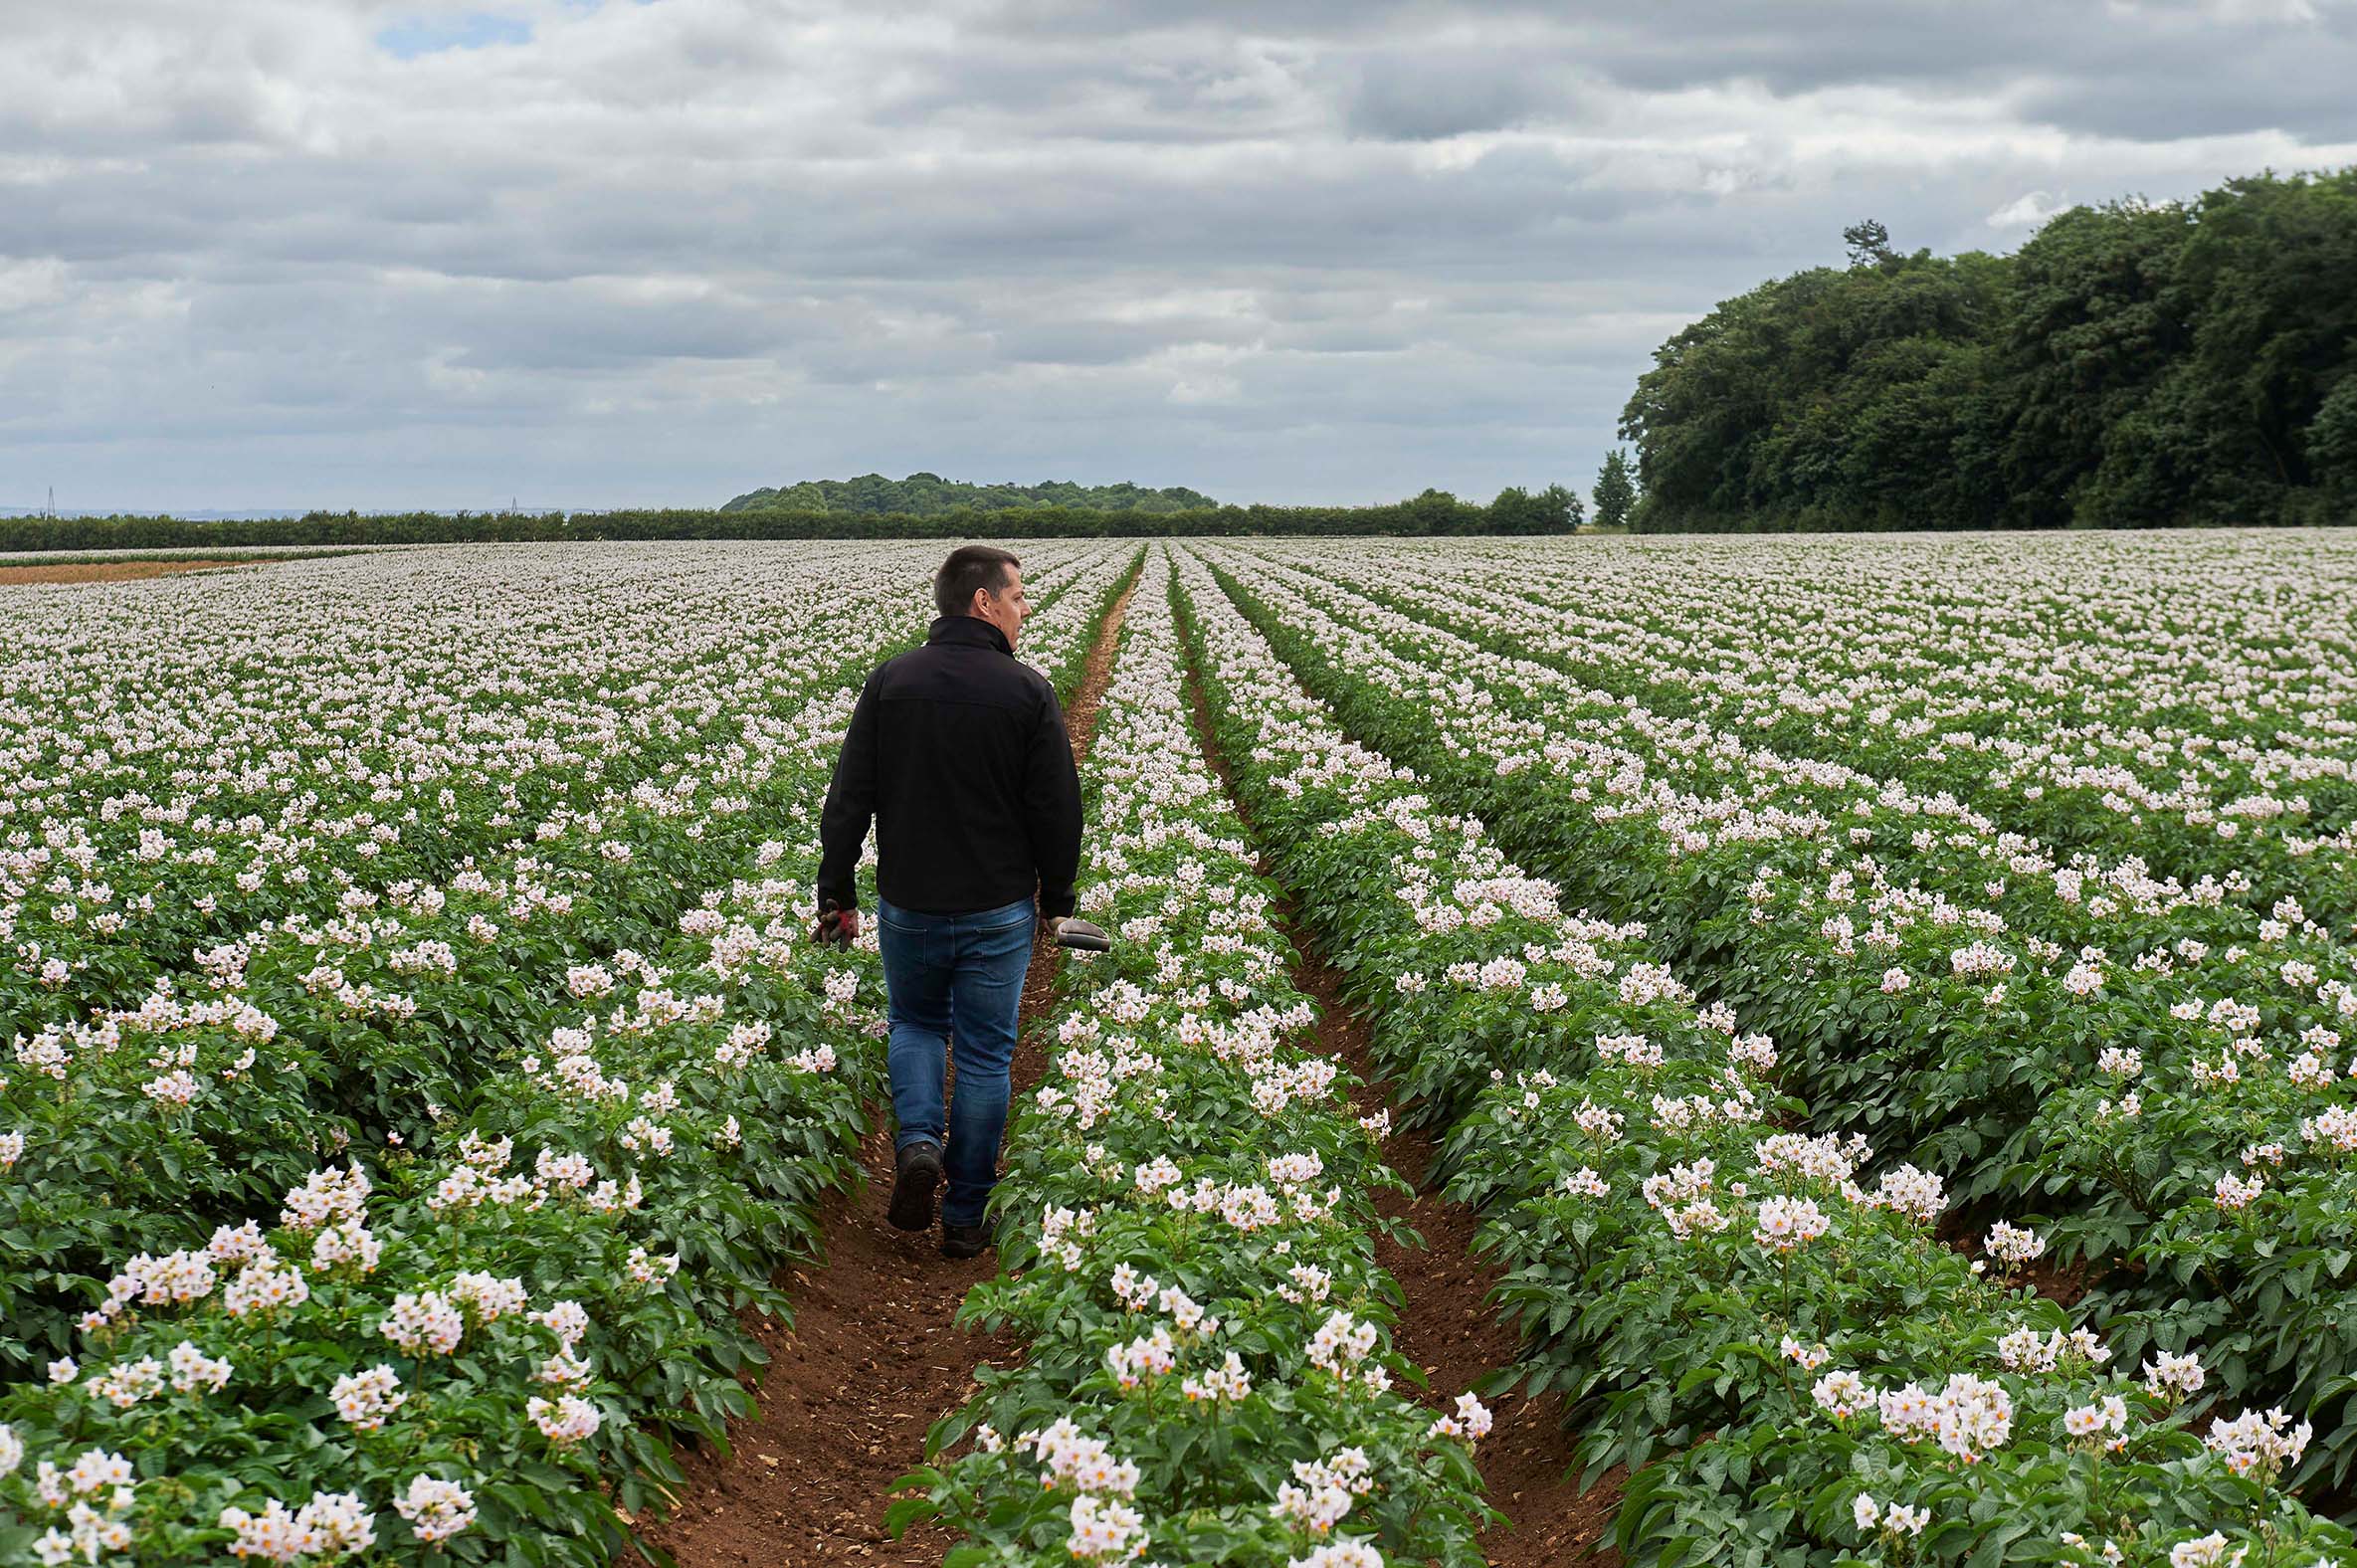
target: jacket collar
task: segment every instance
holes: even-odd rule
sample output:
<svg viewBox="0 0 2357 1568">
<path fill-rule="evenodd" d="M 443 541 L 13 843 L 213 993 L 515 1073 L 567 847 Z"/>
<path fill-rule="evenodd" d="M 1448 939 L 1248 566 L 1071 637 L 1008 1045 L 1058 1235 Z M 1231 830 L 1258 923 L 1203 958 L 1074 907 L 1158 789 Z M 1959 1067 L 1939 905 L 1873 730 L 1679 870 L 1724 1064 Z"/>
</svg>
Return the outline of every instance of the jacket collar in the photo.
<svg viewBox="0 0 2357 1568">
<path fill-rule="evenodd" d="M 1011 656 L 1012 650 L 1003 633 L 989 622 L 970 615 L 936 617 L 930 624 L 926 640 L 928 644 L 961 644 L 992 648 Z"/>
</svg>

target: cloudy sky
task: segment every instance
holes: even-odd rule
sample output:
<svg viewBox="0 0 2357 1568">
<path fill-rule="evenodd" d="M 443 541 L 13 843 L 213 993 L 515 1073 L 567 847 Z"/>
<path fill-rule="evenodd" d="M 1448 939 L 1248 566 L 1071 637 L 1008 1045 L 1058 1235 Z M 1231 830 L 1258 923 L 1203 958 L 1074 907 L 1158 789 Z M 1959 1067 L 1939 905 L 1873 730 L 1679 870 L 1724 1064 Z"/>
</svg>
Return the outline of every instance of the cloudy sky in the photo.
<svg viewBox="0 0 2357 1568">
<path fill-rule="evenodd" d="M 1238 500 L 1377 501 L 1437 485 L 1481 499 L 1503 485 L 1589 480 L 1651 347 L 1728 294 L 1840 255 L 1844 224 L 1876 216 L 1901 247 L 2012 249 L 2058 207 L 2130 193 L 2188 196 L 2232 173 L 2357 164 L 2357 0 L 2002 0 L 1388 5 L 1381 0 L 807 2 L 796 0 L 5 0 L 0 5 L 0 505 L 164 508 L 710 504 L 758 484 L 922 468 L 960 479 L 1187 484 Z"/>
</svg>

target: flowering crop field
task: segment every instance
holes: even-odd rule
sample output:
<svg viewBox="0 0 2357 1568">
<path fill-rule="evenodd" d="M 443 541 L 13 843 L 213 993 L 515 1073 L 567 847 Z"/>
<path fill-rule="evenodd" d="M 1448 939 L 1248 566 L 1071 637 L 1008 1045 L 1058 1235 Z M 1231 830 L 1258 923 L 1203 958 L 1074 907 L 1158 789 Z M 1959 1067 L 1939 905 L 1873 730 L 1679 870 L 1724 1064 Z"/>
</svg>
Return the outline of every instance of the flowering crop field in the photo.
<svg viewBox="0 0 2357 1568">
<path fill-rule="evenodd" d="M 716 1432 L 746 1401 L 735 1375 L 758 1351 L 739 1309 L 785 1309 L 771 1278 L 812 1247 L 817 1198 L 843 1183 L 881 1074 L 881 980 L 872 959 L 804 945 L 820 796 L 865 670 L 923 633 L 934 548 L 455 550 L 291 564 L 252 576 L 106 589 L 27 589 L 0 604 L 11 659 L 0 682 L 0 936 L 12 961 L 0 973 L 0 1561 L 325 1561 L 368 1553 L 598 1562 L 623 1543 L 616 1512 L 677 1475 L 665 1439 Z M 1035 551 L 1032 657 L 1069 687 L 1130 549 L 1088 544 Z"/>
<path fill-rule="evenodd" d="M 2351 737 L 2356 549 L 2309 535 L 2103 539 L 1206 548 L 1205 639 L 1259 634 L 1332 716 L 1587 911 L 1651 954 L 1622 970 L 1615 1009 L 1538 970 L 1539 945 L 1477 944 L 1445 973 L 1388 953 L 1363 970 L 1366 1004 L 1401 1019 L 1412 1073 L 1438 1030 L 1464 1044 L 1483 1034 L 1416 1011 L 1498 999 L 1492 1043 L 1417 1082 L 1451 1149 L 1451 1190 L 1490 1217 L 1482 1238 L 1511 1268 L 1499 1296 L 1525 1329 L 1524 1378 L 1565 1390 L 1591 1466 L 1632 1466 L 1618 1536 L 1627 1552 L 1779 1562 L 1850 1550 L 1936 1559 L 2216 1562 L 2345 1551 L 2285 1490 L 2346 1479 L 2357 1446 L 2351 1415 L 2350 1085 Z M 1689 989 L 1737 1048 L 1623 1017 L 1629 1003 Z M 1287 837 L 1308 881 L 1328 830 L 1304 822 Z M 1436 931 L 1479 915 L 1463 896 L 1417 915 Z M 1338 878 L 1336 939 L 1372 920 Z M 1236 722 L 1270 725 L 1276 698 L 1243 701 Z"/>
<path fill-rule="evenodd" d="M 997 1264 L 962 1315 L 1025 1346 L 942 1418 L 879 1511 L 954 1531 L 959 1563 L 1474 1563 L 1514 1506 L 1482 1485 L 1486 1399 L 1560 1393 L 1569 1461 L 1619 1496 L 1613 1543 L 1629 1562 L 2286 1564 L 2357 1558 L 2335 1515 L 2357 1476 L 2357 1072 L 2342 1037 L 2357 1024 L 2357 544 L 2291 533 L 2002 539 L 1074 541 L 1027 547 L 1025 656 L 1075 698 L 1100 636 L 1118 636 L 1086 759 L 1081 912 L 1118 934 L 1113 952 L 1070 957 L 1028 1026 L 1050 1049 L 1008 1129 Z M 806 944 L 819 799 L 861 679 L 923 631 L 935 544 L 459 548 L 276 564 L 255 574 L 0 597 L 0 1562 L 608 1562 L 681 1480 L 676 1444 L 725 1441 L 788 1266 L 820 1257 L 827 1195 L 855 1186 L 884 1072 L 874 932 L 847 953 Z M 1436 1138 L 1445 1198 L 1474 1209 L 1521 1351 L 1478 1390 L 1432 1388 L 1396 1339 L 1417 1284 L 1377 1263 L 1393 1117 Z M 1363 1063 L 1321 1053 L 1296 941 L 1333 964 L 1370 1043 Z"/>
</svg>

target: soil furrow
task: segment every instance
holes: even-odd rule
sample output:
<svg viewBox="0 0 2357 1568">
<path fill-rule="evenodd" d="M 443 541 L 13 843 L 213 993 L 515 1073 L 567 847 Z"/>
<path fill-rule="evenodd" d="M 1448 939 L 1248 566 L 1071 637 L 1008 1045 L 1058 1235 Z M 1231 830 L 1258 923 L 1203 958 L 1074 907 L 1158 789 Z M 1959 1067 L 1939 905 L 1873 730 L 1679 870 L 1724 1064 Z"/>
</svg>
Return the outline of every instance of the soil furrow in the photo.
<svg viewBox="0 0 2357 1568">
<path fill-rule="evenodd" d="M 894 1159 L 887 1106 L 861 1149 L 869 1178 L 863 1191 L 835 1198 L 824 1217 L 823 1250 L 817 1262 L 792 1271 L 784 1283 L 796 1315 L 792 1328 L 764 1319 L 759 1331 L 772 1356 L 755 1414 L 731 1426 L 731 1456 L 704 1450 L 681 1456 L 687 1478 L 679 1508 L 644 1534 L 686 1568 L 816 1568 L 820 1565 L 937 1565 L 958 1538 L 937 1526 L 919 1525 L 894 1542 L 882 1523 L 891 1483 L 922 1462 L 928 1427 L 969 1398 L 979 1363 L 1007 1364 L 1022 1353 L 1019 1338 L 970 1332 L 954 1321 L 968 1288 L 997 1274 L 995 1253 L 957 1262 L 940 1257 L 938 1228 L 920 1235 L 896 1231 L 884 1219 Z M 1085 757 L 1131 591 L 1125 589 L 1102 623 L 1081 684 L 1065 717 L 1077 763 Z M 1013 1091 L 1021 1096 L 1039 1081 L 1047 1061 L 1033 1026 L 1051 998 L 1062 950 L 1040 944 L 1026 978 L 1022 1006 L 1023 1040 L 1012 1066 Z"/>
<path fill-rule="evenodd" d="M 144 580 L 186 572 L 245 567 L 257 562 L 222 559 L 154 560 L 131 562 L 85 562 L 66 564 L 17 563 L 0 564 L 0 585 L 16 584 L 108 582 Z"/>
<path fill-rule="evenodd" d="M 1420 1249 L 1383 1236 L 1376 1243 L 1376 1261 L 1401 1284 L 1406 1305 L 1394 1335 L 1395 1346 L 1427 1374 L 1428 1388 L 1420 1397 L 1440 1410 L 1489 1372 L 1513 1363 L 1518 1337 L 1487 1303 L 1499 1270 L 1470 1249 L 1480 1219 L 1472 1209 L 1425 1190 L 1436 1147 L 1430 1129 L 1396 1127 L 1382 1143 L 1385 1161 L 1417 1189 L 1413 1199 L 1388 1191 L 1378 1197 L 1378 1213 L 1408 1223 L 1423 1241 Z M 1483 1555 L 1501 1568 L 1557 1568 L 1571 1564 L 1617 1565 L 1608 1540 L 1620 1501 L 1622 1474 L 1618 1468 L 1583 1495 L 1558 1393 L 1532 1399 L 1516 1394 L 1489 1399 L 1495 1426 L 1474 1453 L 1488 1501 L 1507 1517 L 1479 1538 Z M 1281 932 L 1298 956 L 1290 974 L 1295 987 L 1318 1003 L 1318 1049 L 1343 1060 L 1360 1080 L 1356 1107 L 1365 1115 L 1389 1104 L 1370 1055 L 1366 1022 L 1341 997 L 1341 973 L 1319 952 L 1288 896 L 1272 911 Z M 1198 670 L 1190 659 L 1187 679 L 1198 737 L 1232 804 L 1249 830 L 1252 821 L 1229 776 Z"/>
</svg>

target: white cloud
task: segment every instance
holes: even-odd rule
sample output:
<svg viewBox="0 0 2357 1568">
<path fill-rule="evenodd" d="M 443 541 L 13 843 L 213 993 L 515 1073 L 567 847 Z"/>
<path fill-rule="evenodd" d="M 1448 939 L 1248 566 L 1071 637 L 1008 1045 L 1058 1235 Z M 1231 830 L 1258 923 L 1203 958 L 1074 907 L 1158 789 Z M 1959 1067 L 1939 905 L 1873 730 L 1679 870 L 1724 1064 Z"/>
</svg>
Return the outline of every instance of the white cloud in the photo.
<svg viewBox="0 0 2357 1568">
<path fill-rule="evenodd" d="M 1701 0 L 1674 9 L 1273 0 L 1250 15 L 1177 1 L 465 0 L 90 0 L 0 12 L 0 504 L 59 486 L 62 500 L 147 506 L 711 502 L 753 485 L 870 469 L 1191 484 L 1236 498 L 1351 499 L 1587 478 L 1654 343 L 1730 293 L 1839 255 L 1842 226 L 1873 215 L 1903 248 L 1959 249 L 2035 225 L 2070 193 L 2188 195 L 2232 173 L 2357 162 L 2344 101 L 2357 51 L 2349 1 L 1909 9 L 1857 0 L 1788 7 Z"/>
<path fill-rule="evenodd" d="M 2053 198 L 2046 190 L 2032 190 L 1990 213 L 1985 221 L 1989 227 L 1998 229 L 2036 228 L 2066 207 L 2068 203 Z"/>
</svg>

